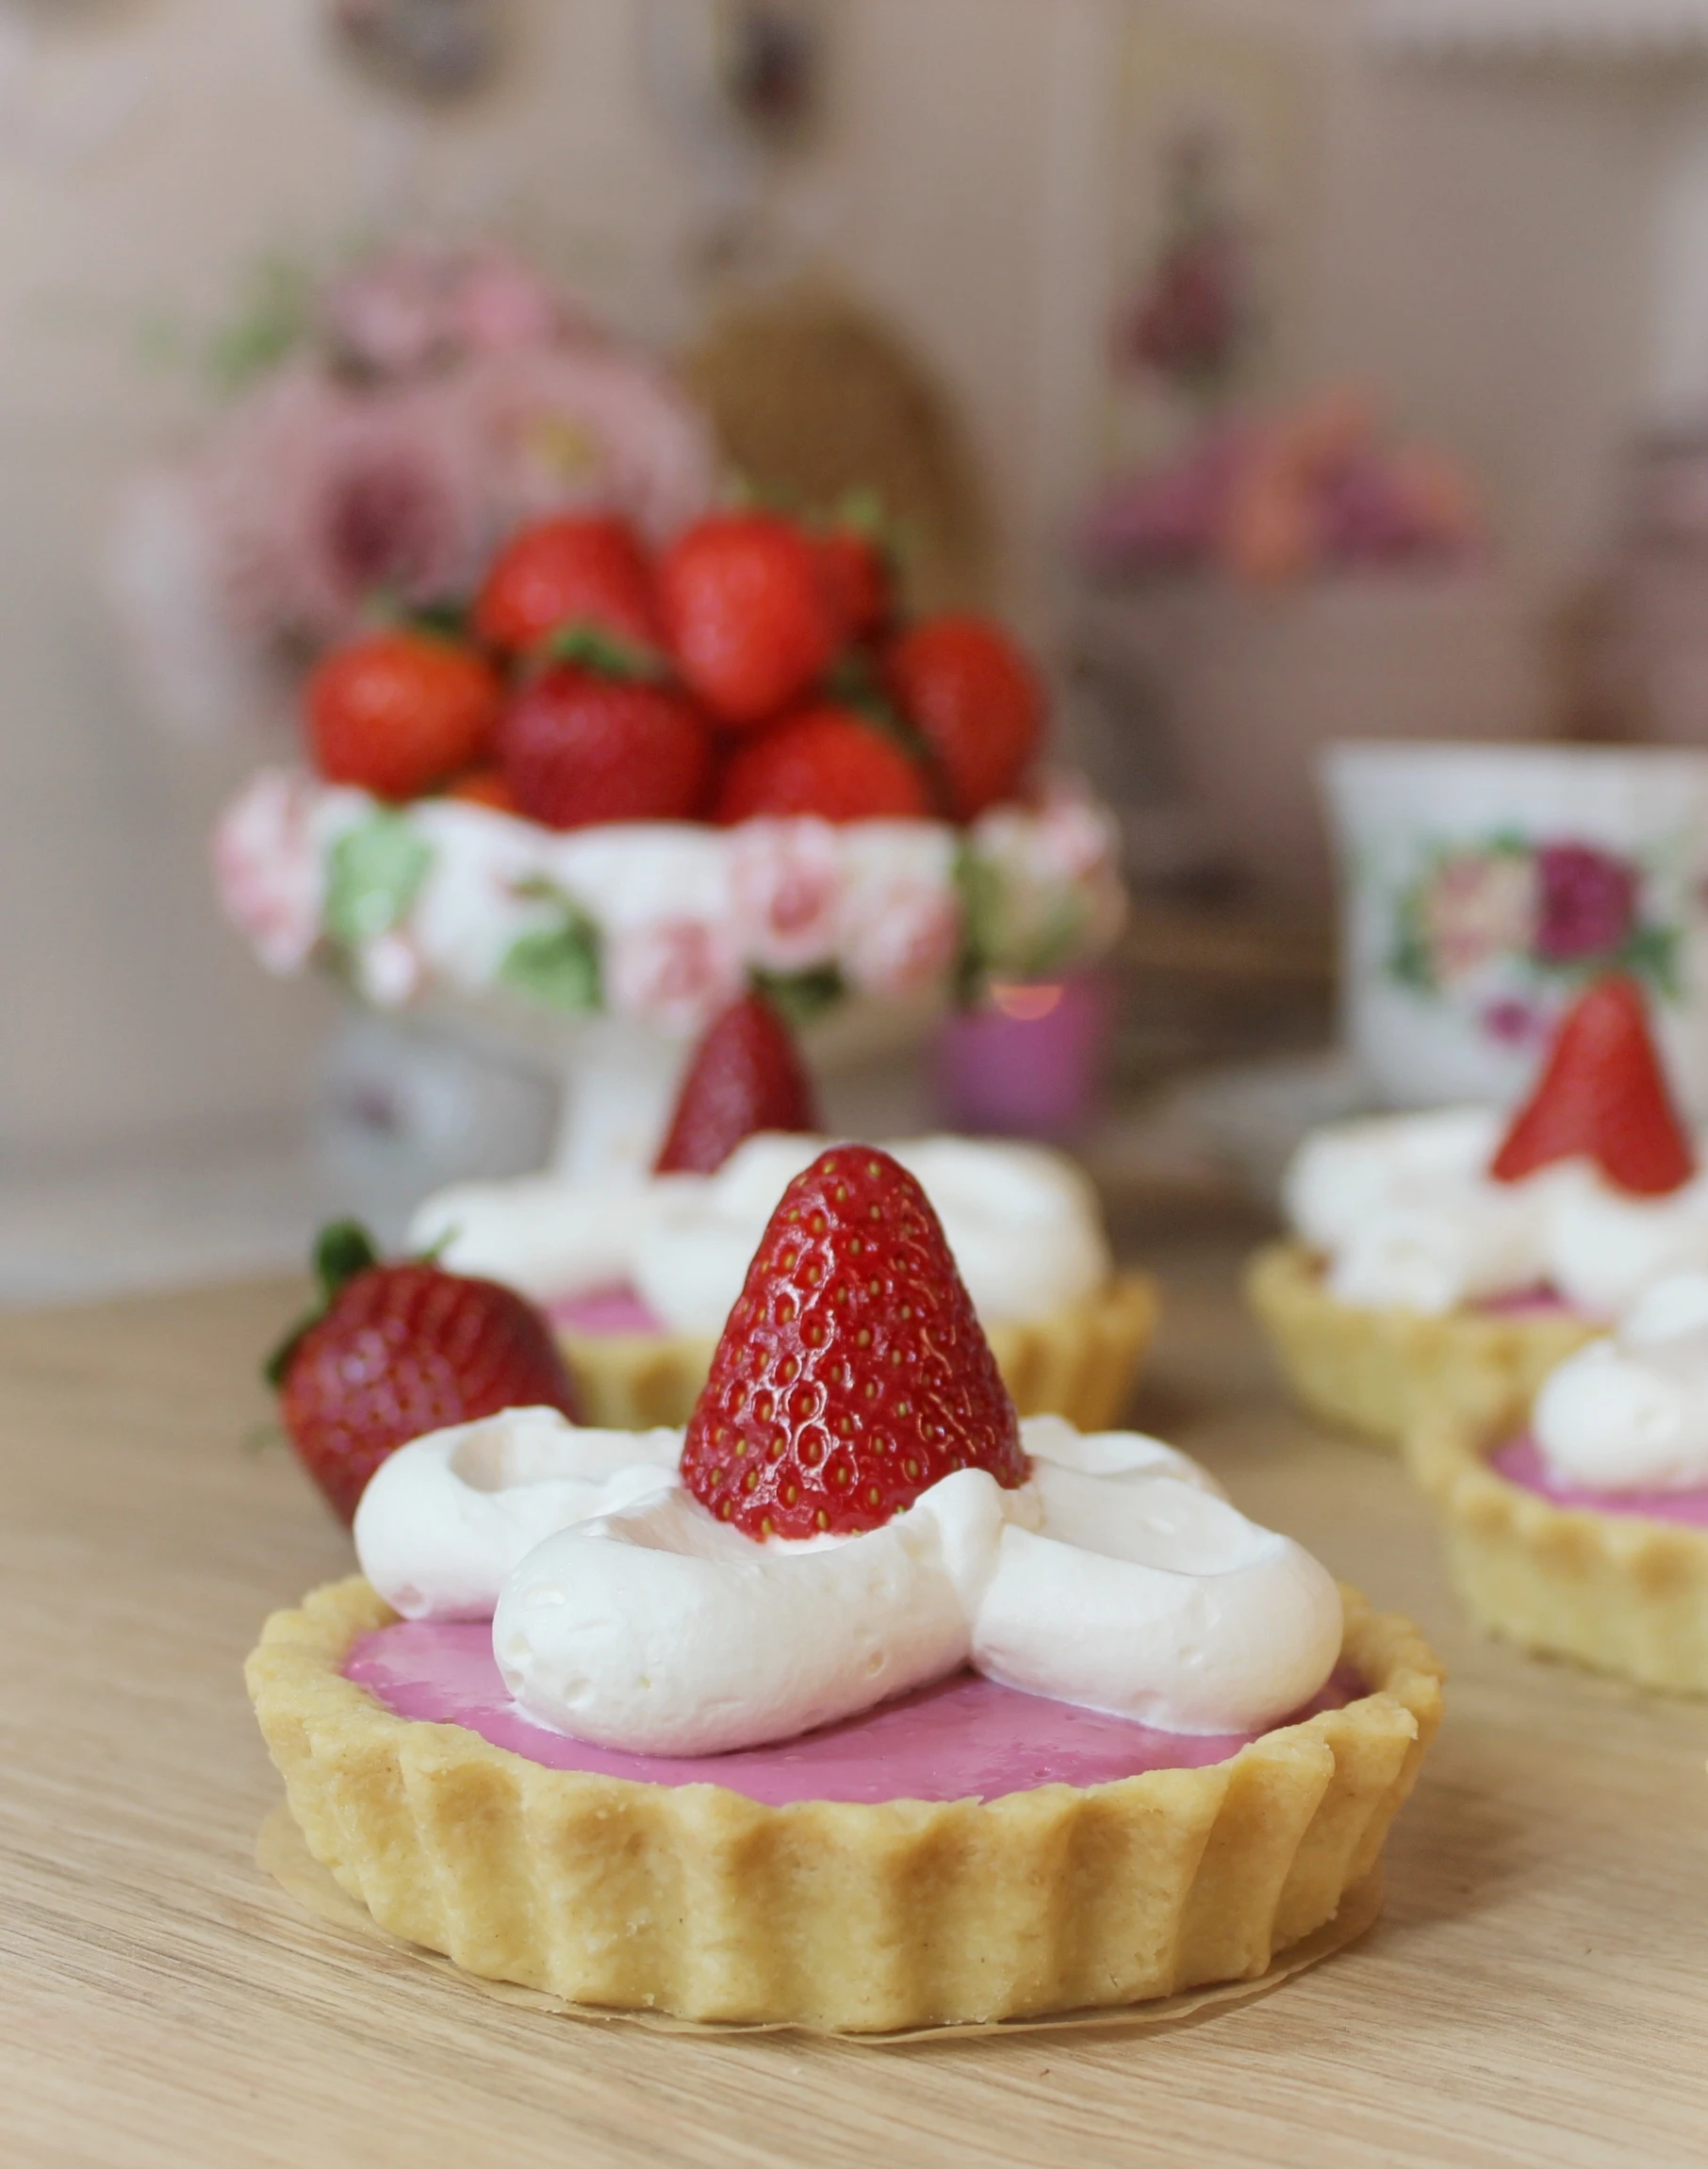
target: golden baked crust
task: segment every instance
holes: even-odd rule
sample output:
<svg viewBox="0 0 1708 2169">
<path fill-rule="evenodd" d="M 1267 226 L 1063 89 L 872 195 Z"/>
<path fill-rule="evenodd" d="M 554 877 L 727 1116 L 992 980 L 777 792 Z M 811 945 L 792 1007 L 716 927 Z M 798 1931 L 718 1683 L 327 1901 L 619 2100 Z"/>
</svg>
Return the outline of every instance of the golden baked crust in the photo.
<svg viewBox="0 0 1708 2169">
<path fill-rule="evenodd" d="M 1445 1415 L 1422 1421 L 1405 1440 L 1407 1467 L 1440 1516 L 1453 1579 L 1468 1608 L 1482 1626 L 1536 1651 L 1564 1655 L 1650 1686 L 1677 1692 L 1708 1693 L 1708 1532 L 1634 1515 L 1613 1515 L 1560 1505 L 1504 1478 L 1487 1465 L 1488 1457 L 1523 1421 L 1522 1403 L 1481 1427 Z"/>
<path fill-rule="evenodd" d="M 1032 1321 L 998 1324 L 986 1330 L 1001 1372 L 1021 1416 L 1059 1413 L 1085 1432 L 1109 1428 L 1124 1413 L 1143 1351 L 1154 1330 L 1158 1305 L 1154 1283 L 1141 1274 L 1117 1274 L 1097 1297 Z M 560 1326 L 558 1335 L 579 1386 L 584 1421 L 597 1427 L 627 1429 L 684 1425 L 691 1415 L 715 1350 L 715 1337 L 664 1334 L 587 1334 Z"/>
<path fill-rule="evenodd" d="M 1569 1315 L 1499 1316 L 1462 1310 L 1434 1317 L 1395 1308 L 1365 1308 L 1343 1304 L 1327 1291 L 1320 1265 L 1306 1246 L 1291 1241 L 1266 1244 L 1249 1261 L 1246 1294 L 1292 1391 L 1310 1413 L 1375 1439 L 1397 1445 L 1420 1421 L 1442 1412 L 1478 1424 L 1513 1403 L 1527 1404 L 1548 1372 L 1605 1327 Z"/>
<path fill-rule="evenodd" d="M 580 2004 L 662 2010 L 702 2021 L 778 2021 L 867 2032 L 1125 2004 L 1265 1972 L 1274 1955 L 1334 1917 L 1342 1897 L 1371 1872 L 1440 1716 L 1440 1666 L 1411 1626 L 1346 1592 L 1345 1656 L 1373 1690 L 1352 1705 L 1269 1734 L 1213 1768 L 1155 1772 L 1083 1790 L 1058 1783 L 988 1801 L 759 1804 L 714 1783 L 670 1787 L 542 1768 L 457 1726 L 399 1718 L 340 1672 L 354 1637 L 396 1616 L 359 1576 L 311 1593 L 301 1610 L 273 1615 L 245 1669 L 258 1719 L 310 1851 L 382 1926 L 484 1977 L 523 1983 Z"/>
</svg>

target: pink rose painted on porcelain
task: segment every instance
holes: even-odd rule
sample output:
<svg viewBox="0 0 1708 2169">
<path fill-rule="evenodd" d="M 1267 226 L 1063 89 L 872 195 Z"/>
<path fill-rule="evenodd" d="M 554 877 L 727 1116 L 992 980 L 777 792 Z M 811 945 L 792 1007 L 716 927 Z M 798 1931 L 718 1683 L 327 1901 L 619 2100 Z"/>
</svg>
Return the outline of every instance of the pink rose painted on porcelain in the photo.
<svg viewBox="0 0 1708 2169">
<path fill-rule="evenodd" d="M 1534 1004 L 1510 996 L 1491 1001 L 1481 1012 L 1480 1020 L 1486 1035 L 1499 1044 L 1519 1049 L 1539 1048 L 1546 1042 L 1551 1027 L 1551 1019 Z"/>
<path fill-rule="evenodd" d="M 845 900 L 842 961 L 848 982 L 859 991 L 884 999 L 901 998 L 926 991 L 945 975 L 957 957 L 961 939 L 961 915 L 954 893 L 947 886 L 916 877 L 902 877 L 880 889 L 857 892 Z"/>
<path fill-rule="evenodd" d="M 814 818 L 784 821 L 754 820 L 731 831 L 729 869 L 732 921 L 736 939 L 748 961 L 764 969 L 780 972 L 797 971 L 821 962 L 834 953 L 843 868 L 831 826 Z"/>
<path fill-rule="evenodd" d="M 1636 917 L 1638 882 L 1635 870 L 1625 861 L 1591 846 L 1570 842 L 1544 846 L 1536 853 L 1540 896 L 1535 951 L 1545 962 L 1565 963 L 1618 952 L 1629 937 Z"/>
<path fill-rule="evenodd" d="M 1529 944 L 1536 919 L 1537 880 L 1534 861 L 1516 852 L 1470 850 L 1442 858 L 1420 900 L 1421 929 L 1434 977 L 1441 984 L 1462 978 L 1507 950 L 1523 950 Z"/>
<path fill-rule="evenodd" d="M 740 990 L 741 973 L 733 945 L 725 927 L 704 918 L 674 915 L 619 930 L 609 935 L 605 954 L 606 998 L 609 1009 L 668 1033 L 696 1030 Z"/>
<path fill-rule="evenodd" d="M 222 907 L 230 922 L 247 938 L 265 969 L 284 977 L 304 965 L 319 935 L 324 878 L 309 818 L 317 795 L 307 777 L 281 770 L 263 770 L 223 813 L 211 839 L 213 868 Z"/>
</svg>

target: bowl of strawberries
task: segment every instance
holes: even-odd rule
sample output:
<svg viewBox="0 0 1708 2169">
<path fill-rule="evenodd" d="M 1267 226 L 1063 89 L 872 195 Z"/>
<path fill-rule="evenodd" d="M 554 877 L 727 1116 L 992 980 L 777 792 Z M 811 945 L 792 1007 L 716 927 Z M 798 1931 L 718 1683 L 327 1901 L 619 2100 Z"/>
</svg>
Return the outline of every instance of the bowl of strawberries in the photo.
<svg viewBox="0 0 1708 2169">
<path fill-rule="evenodd" d="M 221 817 L 212 856 L 224 911 L 269 970 L 331 969 L 365 1002 L 423 1011 L 544 1054 L 565 1080 L 557 1166 L 573 1174 L 650 1165 L 689 1043 L 744 986 L 763 990 L 800 1029 L 815 1064 L 914 1043 L 953 1003 L 976 1000 L 988 980 L 1058 976 L 1093 960 L 1118 930 L 1123 906 L 1113 824 L 1073 781 L 1045 772 L 1046 695 L 1033 664 L 998 623 L 968 612 L 910 617 L 892 552 L 875 523 L 856 515 L 813 523 L 743 506 L 700 517 L 653 552 L 622 518 L 584 512 L 535 521 L 508 536 L 466 604 L 377 626 L 324 653 L 304 685 L 302 763 L 260 771 Z"/>
</svg>

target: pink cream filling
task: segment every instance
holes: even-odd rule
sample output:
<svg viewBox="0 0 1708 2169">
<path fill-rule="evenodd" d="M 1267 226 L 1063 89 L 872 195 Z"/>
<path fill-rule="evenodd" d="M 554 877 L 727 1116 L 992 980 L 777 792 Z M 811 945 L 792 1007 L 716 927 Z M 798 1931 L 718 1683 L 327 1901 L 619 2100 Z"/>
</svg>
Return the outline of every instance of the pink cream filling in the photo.
<svg viewBox="0 0 1708 2169">
<path fill-rule="evenodd" d="M 670 1785 L 714 1782 L 767 1806 L 813 1799 L 870 1804 L 902 1799 L 934 1801 L 996 1798 L 1056 1782 L 1084 1787 L 1158 1769 L 1202 1767 L 1225 1760 L 1260 1734 L 1181 1735 L 1010 1689 L 965 1671 L 847 1720 L 777 1745 L 705 1757 L 639 1756 L 582 1742 L 537 1724 L 509 1700 L 493 1656 L 489 1622 L 398 1622 L 359 1638 L 346 1660 L 343 1673 L 400 1717 L 461 1725 L 495 1745 L 548 1767 Z M 1282 1724 L 1344 1705 L 1366 1689 L 1342 1667 L 1312 1700 Z"/>
<path fill-rule="evenodd" d="M 1539 1285 L 1531 1288 L 1504 1292 L 1478 1300 L 1471 1307 L 1486 1315 L 1515 1317 L 1536 1316 L 1555 1316 L 1575 1314 L 1575 1307 L 1550 1287 Z"/>
<path fill-rule="evenodd" d="M 623 1283 L 556 1300 L 547 1306 L 548 1316 L 554 1324 L 591 1335 L 613 1334 L 660 1334 L 668 1329 L 631 1286 Z"/>
<path fill-rule="evenodd" d="M 1584 1508 L 1609 1515 L 1633 1515 L 1708 1529 L 1708 1488 L 1683 1490 L 1642 1490 L 1612 1491 L 1573 1485 L 1554 1475 L 1535 1438 L 1528 1434 L 1503 1445 L 1490 1457 L 1490 1467 L 1507 1481 L 1562 1506 Z"/>
</svg>

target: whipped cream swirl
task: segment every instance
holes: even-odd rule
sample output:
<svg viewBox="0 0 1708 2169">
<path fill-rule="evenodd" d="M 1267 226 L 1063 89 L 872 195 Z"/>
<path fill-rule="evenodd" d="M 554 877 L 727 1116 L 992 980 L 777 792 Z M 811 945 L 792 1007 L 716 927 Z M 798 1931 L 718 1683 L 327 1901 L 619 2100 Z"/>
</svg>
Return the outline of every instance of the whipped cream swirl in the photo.
<svg viewBox="0 0 1708 2169">
<path fill-rule="evenodd" d="M 645 1434 L 625 1464 L 618 1434 L 580 1430 L 550 1411 L 529 1409 L 419 1439 L 388 1459 L 368 1488 L 354 1525 L 361 1565 L 381 1594 L 408 1617 L 479 1618 L 492 1602 L 494 1656 L 517 1705 L 544 1725 L 604 1746 L 642 1753 L 708 1754 L 776 1741 L 857 1713 L 969 1665 L 1006 1685 L 1187 1734 L 1256 1730 L 1304 1703 L 1324 1684 L 1340 1650 L 1341 1606 L 1334 1581 L 1300 1546 L 1240 1517 L 1199 1466 L 1154 1439 L 1127 1432 L 1082 1436 L 1058 1417 L 1032 1418 L 1021 1426 L 1033 1474 L 1013 1491 L 977 1470 L 948 1476 L 882 1528 L 851 1536 L 758 1544 L 710 1516 L 675 1478 L 680 1433 Z"/>
<path fill-rule="evenodd" d="M 787 1185 L 833 1142 L 824 1138 L 767 1133 L 751 1137 L 712 1175 L 675 1174 L 620 1185 L 588 1185 L 549 1175 L 454 1186 L 426 1200 L 410 1226 L 412 1247 L 444 1246 L 439 1254 L 451 1269 L 502 1279 L 538 1301 L 553 1302 L 627 1284 L 669 1330 L 713 1336 L 721 1332 L 767 1224 Z M 1091 1184 L 1067 1157 L 1036 1145 L 938 1136 L 884 1146 L 919 1180 L 933 1204 L 978 1315 L 987 1322 L 1039 1317 L 1093 1295 L 1108 1280 L 1113 1266 Z"/>
<path fill-rule="evenodd" d="M 1551 1373 L 1537 1397 L 1533 1417 L 1533 1434 L 1551 1472 L 1568 1484 L 1612 1492 L 1708 1489 L 1708 1273 L 1694 1271 L 1658 1279 L 1622 1316 L 1613 1335 L 1589 1343 Z"/>
<path fill-rule="evenodd" d="M 1289 1167 L 1283 1194 L 1290 1223 L 1301 1239 L 1326 1257 L 1325 1283 L 1346 1304 L 1439 1314 L 1477 1301 L 1547 1286 L 1575 1309 L 1611 1317 L 1662 1274 L 1690 1268 L 1708 1270 L 1708 1172 L 1664 1197 L 1635 1196 L 1610 1184 L 1587 1159 L 1563 1161 L 1513 1183 L 1497 1182 L 1486 1173 L 1503 1134 L 1504 1118 L 1494 1109 L 1469 1108 L 1353 1121 L 1317 1130 L 1302 1143 Z"/>
</svg>

